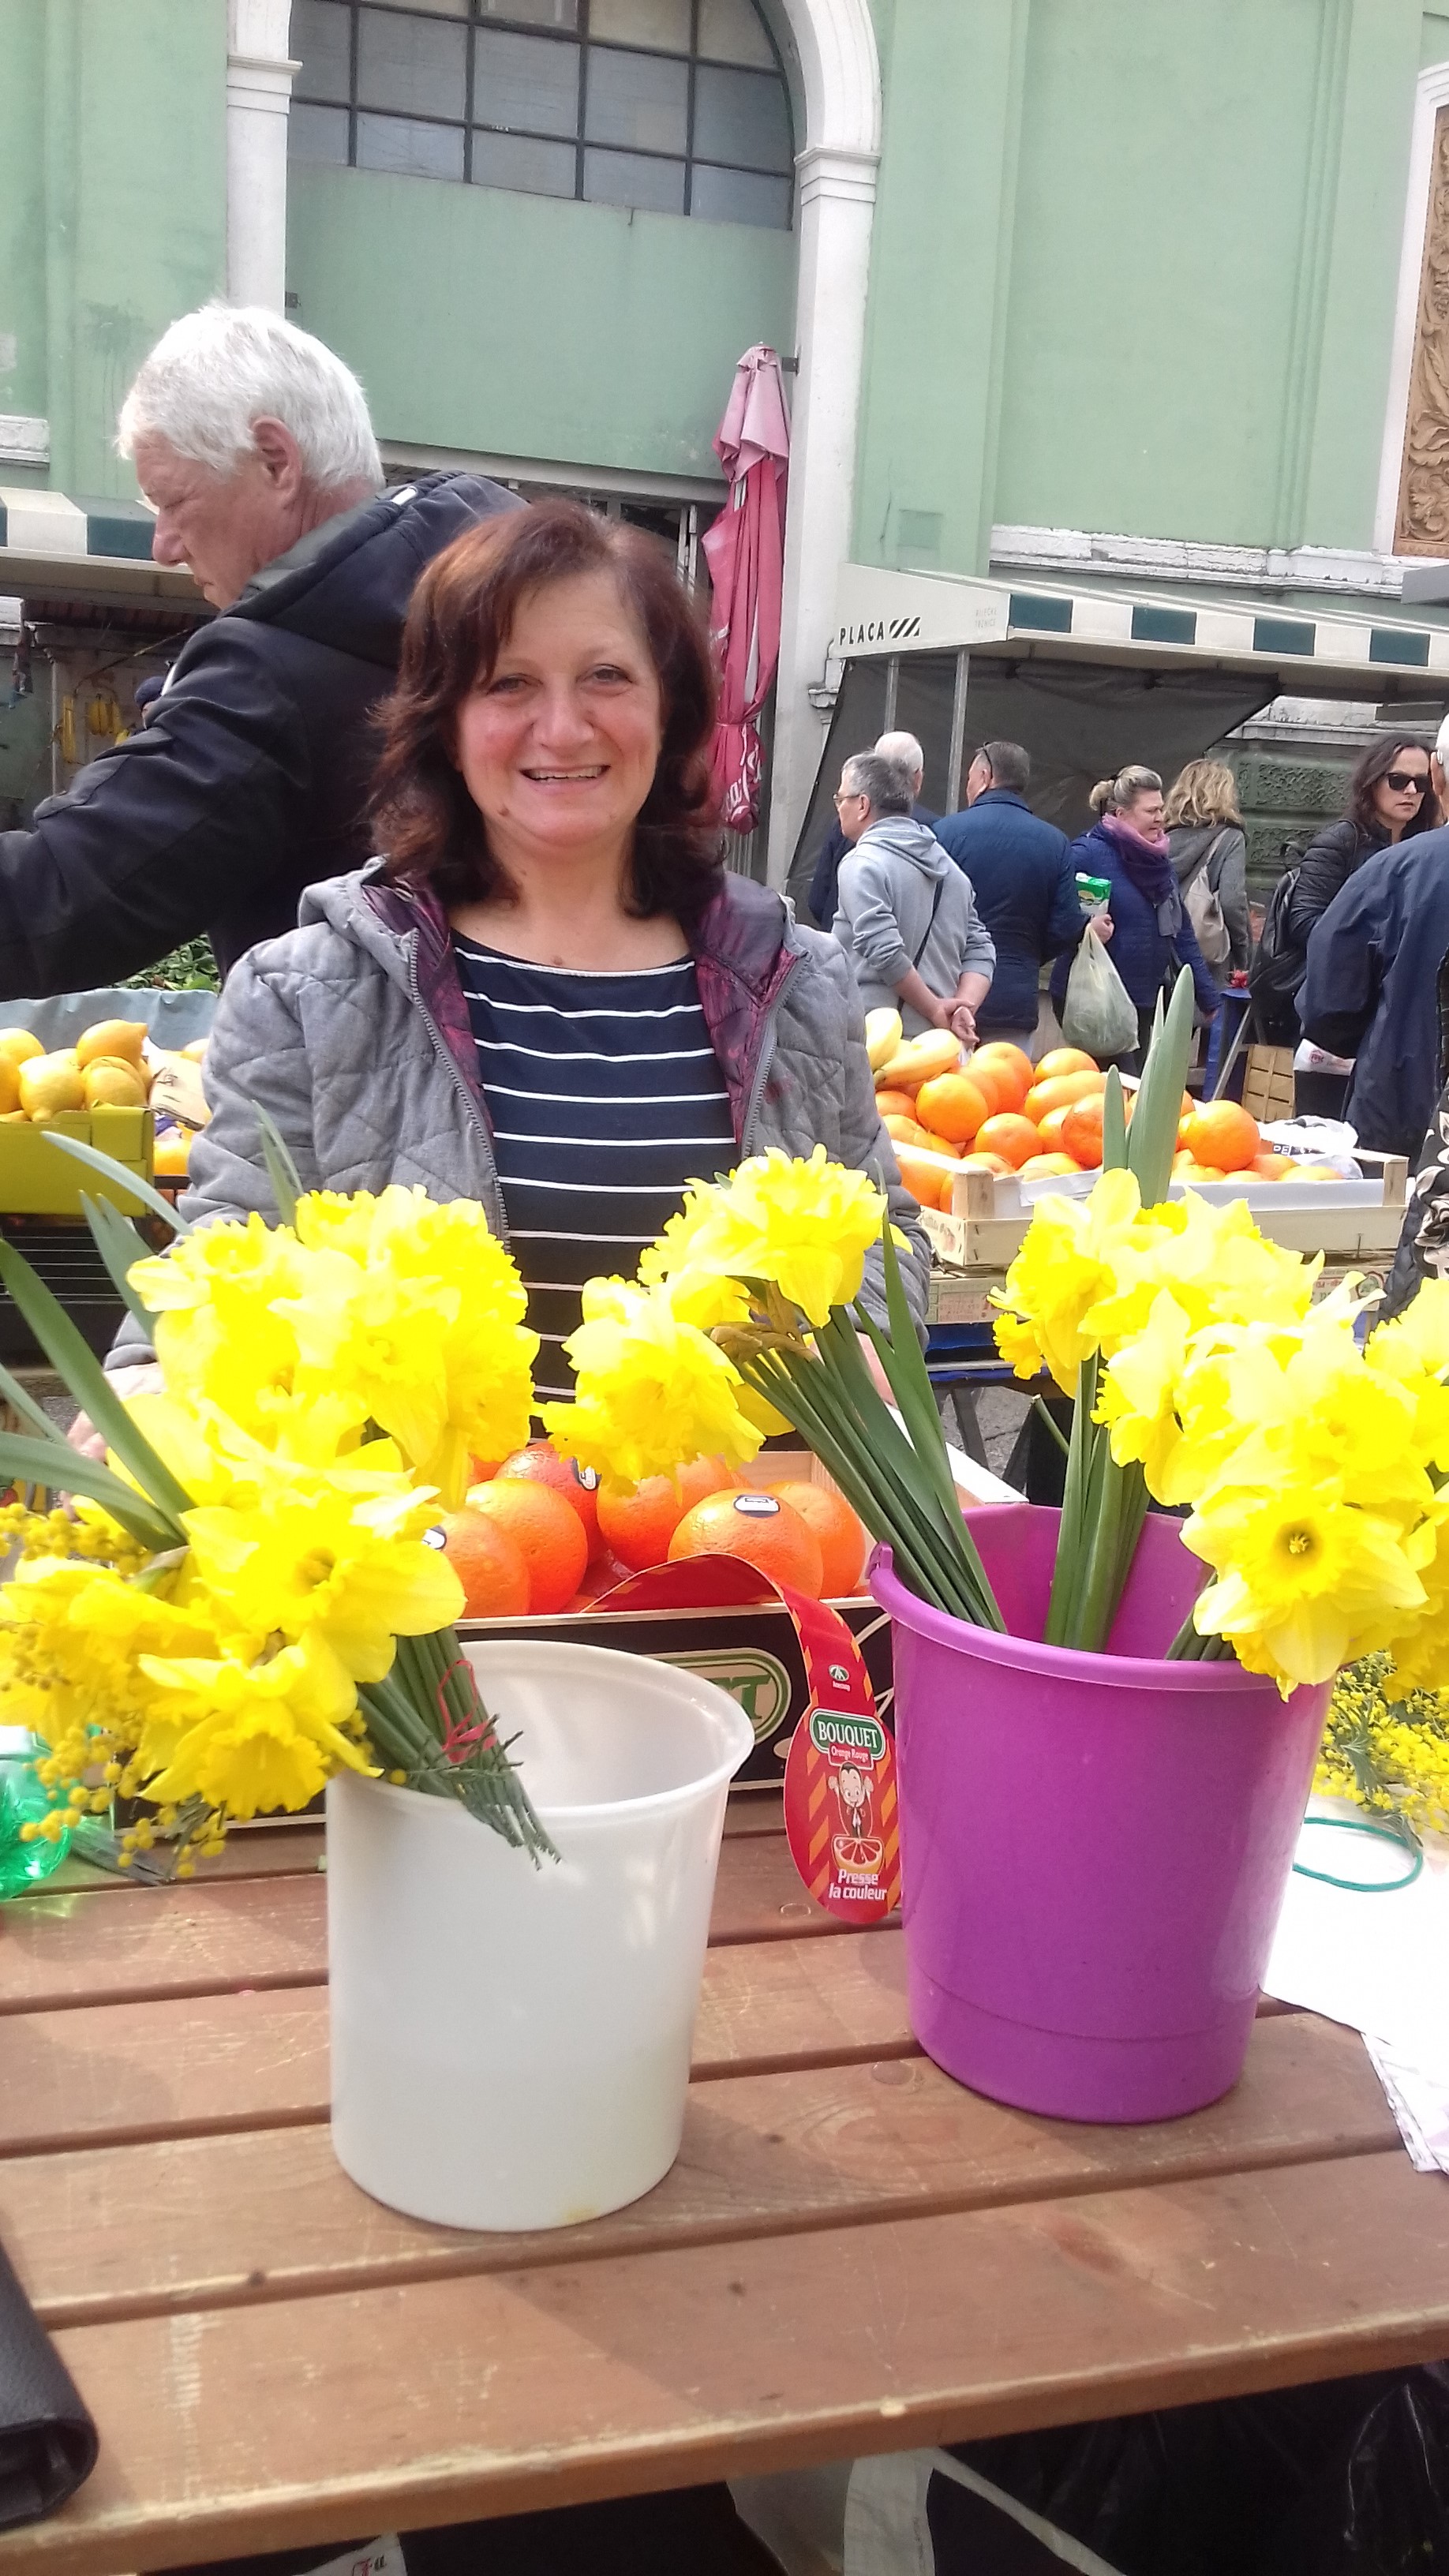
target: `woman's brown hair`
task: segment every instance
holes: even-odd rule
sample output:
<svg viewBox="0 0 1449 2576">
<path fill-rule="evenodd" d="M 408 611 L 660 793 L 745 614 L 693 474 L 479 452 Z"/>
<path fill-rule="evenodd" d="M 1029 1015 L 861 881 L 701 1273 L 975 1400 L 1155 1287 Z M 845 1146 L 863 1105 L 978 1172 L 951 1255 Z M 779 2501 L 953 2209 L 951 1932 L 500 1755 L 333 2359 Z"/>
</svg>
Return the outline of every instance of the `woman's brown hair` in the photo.
<svg viewBox="0 0 1449 2576">
<path fill-rule="evenodd" d="M 456 713 L 465 697 L 492 676 L 524 598 L 554 582 L 607 571 L 644 635 L 660 688 L 663 736 L 654 780 L 634 827 L 629 909 L 641 918 L 668 912 L 690 934 L 719 886 L 723 863 L 710 786 L 709 754 L 716 712 L 715 684 L 704 627 L 659 542 L 639 530 L 558 498 L 487 520 L 466 531 L 423 568 L 405 624 L 396 686 L 376 712 L 382 743 L 370 809 L 390 875 L 427 882 L 445 906 L 508 892 L 508 878 L 488 848 L 486 829 L 452 757 Z"/>
</svg>

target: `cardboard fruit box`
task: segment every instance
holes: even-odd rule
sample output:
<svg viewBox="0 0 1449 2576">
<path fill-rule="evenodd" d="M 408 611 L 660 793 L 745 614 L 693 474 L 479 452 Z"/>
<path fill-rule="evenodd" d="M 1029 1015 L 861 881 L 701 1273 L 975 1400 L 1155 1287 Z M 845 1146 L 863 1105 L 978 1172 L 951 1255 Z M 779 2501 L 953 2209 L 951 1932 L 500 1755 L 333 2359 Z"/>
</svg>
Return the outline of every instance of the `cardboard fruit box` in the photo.
<svg viewBox="0 0 1449 2576">
<path fill-rule="evenodd" d="M 1392 1259 L 1404 1219 L 1408 1171 L 1407 1160 L 1359 1149 L 1353 1155 L 1366 1176 L 1359 1179 L 1335 1177 L 1270 1180 L 1244 1174 L 1213 1183 L 1191 1183 L 1193 1190 L 1214 1204 L 1243 1196 L 1261 1232 L 1272 1241 L 1305 1253 L 1323 1252 L 1330 1261 L 1377 1267 Z M 920 1210 L 920 1220 L 938 1262 L 958 1270 L 1005 1272 L 1020 1248 L 1037 1201 L 1053 1193 L 1085 1198 L 1101 1174 L 1094 1172 L 1047 1177 L 1031 1182 L 983 1171 L 953 1173 L 950 1211 Z M 943 1157 L 933 1157 L 947 1173 L 952 1169 Z M 1174 1181 L 1171 1194 L 1180 1196 L 1183 1185 Z"/>
<path fill-rule="evenodd" d="M 109 1155 L 145 1182 L 152 1180 L 154 1152 L 154 1116 L 149 1108 L 102 1107 L 91 1111 L 59 1112 L 43 1124 L 19 1120 L 0 1120 L 0 1215 L 39 1215 L 83 1220 L 82 1195 L 109 1200 L 129 1216 L 144 1213 L 141 1199 L 46 1141 L 53 1135 L 71 1136 Z"/>
</svg>

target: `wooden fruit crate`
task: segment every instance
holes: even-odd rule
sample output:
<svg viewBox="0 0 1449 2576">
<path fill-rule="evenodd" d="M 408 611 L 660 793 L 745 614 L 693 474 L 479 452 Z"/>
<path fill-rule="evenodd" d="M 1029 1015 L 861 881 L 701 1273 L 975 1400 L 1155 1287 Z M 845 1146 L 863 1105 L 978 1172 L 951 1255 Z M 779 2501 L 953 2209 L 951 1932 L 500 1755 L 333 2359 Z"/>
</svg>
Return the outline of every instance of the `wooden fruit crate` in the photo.
<svg viewBox="0 0 1449 2576">
<path fill-rule="evenodd" d="M 1392 1259 L 1403 1223 L 1408 1175 L 1408 1161 L 1359 1148 L 1354 1159 L 1372 1175 L 1357 1181 L 1228 1181 L 1192 1185 L 1214 1204 L 1244 1196 L 1257 1225 L 1268 1239 L 1304 1253 L 1322 1252 L 1330 1262 L 1380 1268 Z M 1092 1173 L 1022 1184 L 1017 1178 L 976 1171 L 955 1174 L 950 1213 L 921 1209 L 919 1218 L 939 1264 L 961 1272 L 1004 1272 L 1021 1246 L 1037 1200 L 1053 1192 L 1086 1197 L 1098 1176 Z"/>
</svg>

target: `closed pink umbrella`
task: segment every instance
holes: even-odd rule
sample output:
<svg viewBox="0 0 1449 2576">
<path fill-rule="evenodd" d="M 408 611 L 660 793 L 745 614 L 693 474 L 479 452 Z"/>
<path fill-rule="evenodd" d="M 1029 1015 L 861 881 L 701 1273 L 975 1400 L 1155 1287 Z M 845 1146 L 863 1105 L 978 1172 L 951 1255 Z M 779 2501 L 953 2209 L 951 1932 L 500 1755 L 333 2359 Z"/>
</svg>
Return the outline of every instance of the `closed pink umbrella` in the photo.
<svg viewBox="0 0 1449 2576">
<path fill-rule="evenodd" d="M 714 593 L 712 636 L 720 679 L 719 715 L 712 750 L 712 775 L 719 815 L 728 828 L 744 835 L 758 822 L 764 759 L 757 722 L 775 675 L 780 644 L 786 487 L 790 436 L 780 361 L 774 349 L 758 344 L 742 356 L 714 446 L 731 487 L 727 503 L 703 540 Z"/>
</svg>

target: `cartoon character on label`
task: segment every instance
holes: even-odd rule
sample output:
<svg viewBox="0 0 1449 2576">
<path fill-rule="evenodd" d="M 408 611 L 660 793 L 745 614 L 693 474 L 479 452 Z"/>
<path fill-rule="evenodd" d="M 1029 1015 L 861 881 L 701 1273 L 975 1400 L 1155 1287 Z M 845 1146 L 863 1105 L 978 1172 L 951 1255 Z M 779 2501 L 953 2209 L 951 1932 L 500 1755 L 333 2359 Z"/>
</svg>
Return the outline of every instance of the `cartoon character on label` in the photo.
<svg viewBox="0 0 1449 2576">
<path fill-rule="evenodd" d="M 833 1774 L 833 1784 L 839 1804 L 843 1831 L 850 1840 L 860 1842 L 869 1836 L 873 1820 L 870 1787 L 861 1770 L 856 1765 L 844 1764 Z"/>
</svg>

